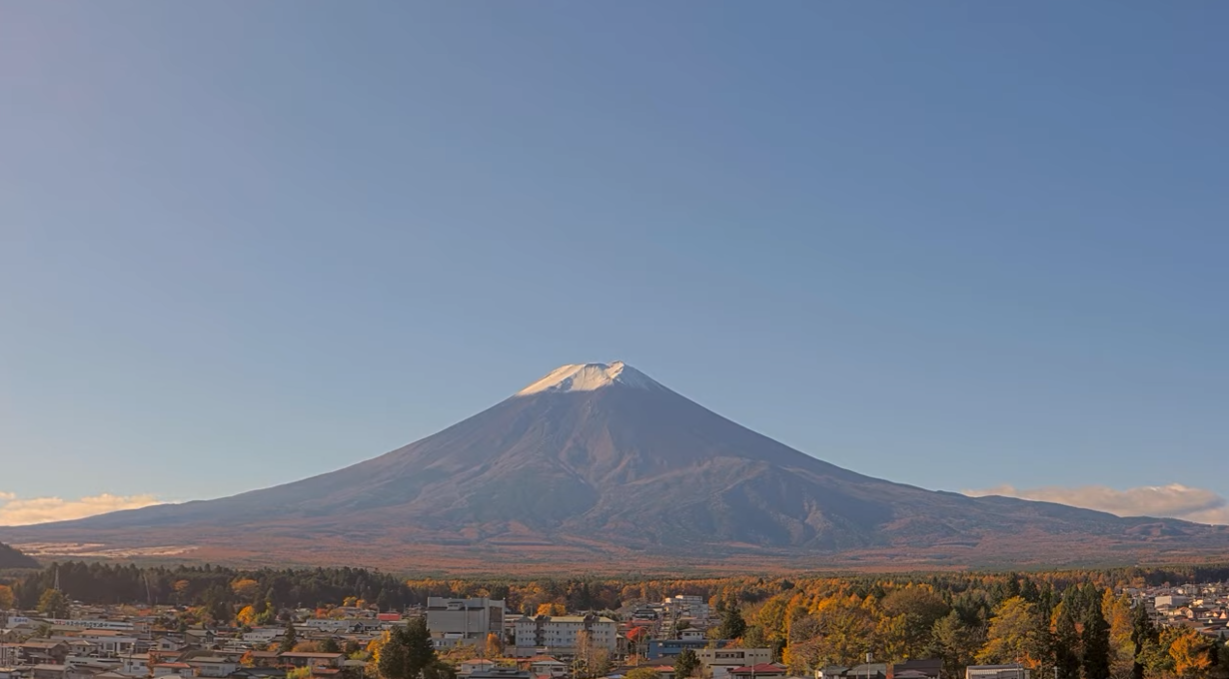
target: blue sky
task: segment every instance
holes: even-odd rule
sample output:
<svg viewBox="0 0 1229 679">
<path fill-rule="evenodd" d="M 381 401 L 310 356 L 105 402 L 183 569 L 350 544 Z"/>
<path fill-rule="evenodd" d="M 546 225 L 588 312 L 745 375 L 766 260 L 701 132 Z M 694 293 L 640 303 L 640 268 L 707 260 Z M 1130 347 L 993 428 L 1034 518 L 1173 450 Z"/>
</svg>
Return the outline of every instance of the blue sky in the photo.
<svg viewBox="0 0 1229 679">
<path fill-rule="evenodd" d="M 720 413 L 837 465 L 930 488 L 1144 486 L 1175 483 L 1229 497 L 1225 465 L 1229 426 L 1229 93 L 1224 86 L 1229 6 L 1218 2 L 954 3 L 338 3 L 316 2 L 104 4 L 17 3 L 0 9 L 0 489 L 21 499 L 148 495 L 171 500 L 220 496 L 338 468 L 420 438 L 494 403 L 562 363 L 621 359 Z"/>
</svg>

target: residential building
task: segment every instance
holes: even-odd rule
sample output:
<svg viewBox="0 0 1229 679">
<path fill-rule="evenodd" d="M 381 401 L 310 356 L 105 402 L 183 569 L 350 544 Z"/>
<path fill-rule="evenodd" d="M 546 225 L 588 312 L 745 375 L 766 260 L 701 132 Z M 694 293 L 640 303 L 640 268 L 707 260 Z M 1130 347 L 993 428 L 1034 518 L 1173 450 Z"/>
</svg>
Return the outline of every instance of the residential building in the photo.
<svg viewBox="0 0 1229 679">
<path fill-rule="evenodd" d="M 221 656 L 203 656 L 189 659 L 186 663 L 201 677 L 227 677 L 239 668 L 239 663 Z"/>
<path fill-rule="evenodd" d="M 65 679 L 92 679 L 108 673 L 115 674 L 113 671 L 114 667 L 108 663 L 71 661 L 66 663 L 64 675 Z"/>
<path fill-rule="evenodd" d="M 29 676 L 33 679 L 64 679 L 64 675 L 67 665 L 46 663 L 34 665 Z"/>
<path fill-rule="evenodd" d="M 706 599 L 700 596 L 682 594 L 666 599 L 663 603 L 663 608 L 668 615 L 673 618 L 688 617 L 706 619 L 710 616 L 710 607 Z"/>
<path fill-rule="evenodd" d="M 119 658 L 121 664 L 117 671 L 122 674 L 130 677 L 134 677 L 138 676 L 143 677 L 149 674 L 150 655 L 147 653 L 133 654 L 120 655 Z"/>
<path fill-rule="evenodd" d="M 280 652 L 275 650 L 273 651 L 260 651 L 251 651 L 246 654 L 251 662 L 252 667 L 275 667 L 280 664 L 279 660 Z"/>
<path fill-rule="evenodd" d="M 130 633 L 125 633 L 110 629 L 91 629 L 80 633 L 80 638 L 93 644 L 95 652 L 99 655 L 106 657 L 116 657 L 120 655 L 133 653 L 138 639 Z"/>
<path fill-rule="evenodd" d="M 492 669 L 496 667 L 496 663 L 491 660 L 481 658 L 462 661 L 458 668 L 458 676 L 463 677 L 467 677 L 476 672 L 484 672 Z"/>
<path fill-rule="evenodd" d="M 941 679 L 944 662 L 940 659 L 914 659 L 892 665 L 889 671 L 887 679 Z"/>
<path fill-rule="evenodd" d="M 533 679 L 530 671 L 507 667 L 500 667 L 492 666 L 491 668 L 476 671 L 467 676 L 470 679 Z"/>
<path fill-rule="evenodd" d="M 150 650 L 163 653 L 172 653 L 182 651 L 187 647 L 187 643 L 180 639 L 176 639 L 169 636 L 163 636 L 157 638 L 150 647 Z"/>
<path fill-rule="evenodd" d="M 787 674 L 786 668 L 780 665 L 769 663 L 763 663 L 754 665 L 740 667 L 729 670 L 728 675 L 733 679 L 783 679 Z"/>
<path fill-rule="evenodd" d="M 652 660 L 666 656 L 676 656 L 683 650 L 688 648 L 698 652 L 708 647 L 711 641 L 701 637 L 700 639 L 649 639 L 645 657 Z M 731 640 L 717 640 L 712 644 L 717 648 L 723 648 L 729 644 Z"/>
<path fill-rule="evenodd" d="M 67 657 L 69 653 L 68 645 L 60 641 L 31 639 L 20 644 L 22 662 L 29 664 L 45 664 L 52 665 L 61 664 Z"/>
<path fill-rule="evenodd" d="M 534 677 L 563 677 L 567 675 L 569 668 L 567 664 L 552 657 L 548 656 L 539 656 L 530 659 L 529 666 L 529 670 Z"/>
<path fill-rule="evenodd" d="M 426 612 L 427 625 L 437 648 L 445 648 L 460 645 L 474 645 L 484 642 L 488 634 L 502 635 L 505 615 L 505 601 L 483 598 L 462 599 L 439 597 L 429 597 Z"/>
<path fill-rule="evenodd" d="M 866 663 L 850 667 L 840 666 L 826 666 L 815 671 L 815 679 L 887 679 L 890 670 L 888 665 L 884 663 Z"/>
<path fill-rule="evenodd" d="M 966 668 L 966 679 L 1030 679 L 1030 671 L 1019 664 L 1006 664 L 1004 665 L 974 665 Z"/>
<path fill-rule="evenodd" d="M 591 614 L 582 616 L 524 616 L 514 621 L 514 644 L 513 655 L 517 657 L 532 655 L 539 649 L 546 649 L 552 652 L 568 655 L 575 654 L 586 634 L 592 647 L 614 652 L 617 646 L 617 623 L 608 618 Z"/>
<path fill-rule="evenodd" d="M 1191 600 L 1189 596 L 1174 594 L 1169 595 L 1164 595 L 1156 596 L 1154 600 L 1154 606 L 1157 608 L 1175 608 L 1185 606 L 1189 604 Z"/>
<path fill-rule="evenodd" d="M 196 673 L 192 666 L 186 663 L 180 662 L 155 663 L 152 668 L 154 679 L 158 679 L 171 676 L 188 678 L 195 677 Z"/>
<path fill-rule="evenodd" d="M 339 669 L 345 658 L 344 654 L 338 653 L 294 652 L 280 653 L 280 659 L 283 663 L 298 667 L 329 668 Z"/>
<path fill-rule="evenodd" d="M 286 671 L 281 668 L 265 668 L 252 667 L 248 668 L 242 668 L 231 674 L 228 679 L 285 679 Z"/>
<path fill-rule="evenodd" d="M 42 622 L 55 627 L 83 628 L 88 629 L 134 632 L 137 627 L 133 622 L 93 619 L 38 618 Z"/>
<path fill-rule="evenodd" d="M 704 648 L 696 651 L 700 663 L 711 675 L 712 679 L 726 679 L 729 675 L 730 671 L 738 668 L 770 663 L 772 659 L 772 650 L 768 648 Z"/>
</svg>

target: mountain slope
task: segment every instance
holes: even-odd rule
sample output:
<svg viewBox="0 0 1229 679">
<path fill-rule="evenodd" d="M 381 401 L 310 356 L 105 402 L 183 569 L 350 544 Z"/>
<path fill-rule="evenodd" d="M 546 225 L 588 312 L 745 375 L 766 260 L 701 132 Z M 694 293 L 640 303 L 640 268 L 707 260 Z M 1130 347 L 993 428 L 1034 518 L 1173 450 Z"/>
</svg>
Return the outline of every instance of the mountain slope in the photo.
<svg viewBox="0 0 1229 679">
<path fill-rule="evenodd" d="M 0 543 L 0 570 L 7 569 L 14 569 L 37 568 L 41 567 L 37 561 L 18 550 L 6 544 Z"/>
<path fill-rule="evenodd" d="M 721 417 L 620 363 L 564 366 L 501 403 L 436 434 L 379 457 L 328 474 L 219 500 L 152 507 L 59 524 L 0 530 L 0 535 L 27 541 L 90 541 L 113 546 L 219 545 L 247 554 L 264 544 L 299 553 L 308 545 L 363 545 L 372 561 L 392 564 L 407 546 L 447 546 L 452 551 L 512 556 L 541 553 L 562 560 L 621 553 L 699 558 L 741 553 L 786 560 L 864 553 L 869 558 L 931 558 L 937 550 L 956 559 L 1014 553 L 1013 542 L 1028 541 L 1034 553 L 1069 556 L 1074 546 L 1117 560 L 1175 548 L 1212 548 L 1229 546 L 1229 531 L 1170 520 L 1130 519 L 1052 504 L 934 492 L 861 475 L 813 458 Z"/>
</svg>

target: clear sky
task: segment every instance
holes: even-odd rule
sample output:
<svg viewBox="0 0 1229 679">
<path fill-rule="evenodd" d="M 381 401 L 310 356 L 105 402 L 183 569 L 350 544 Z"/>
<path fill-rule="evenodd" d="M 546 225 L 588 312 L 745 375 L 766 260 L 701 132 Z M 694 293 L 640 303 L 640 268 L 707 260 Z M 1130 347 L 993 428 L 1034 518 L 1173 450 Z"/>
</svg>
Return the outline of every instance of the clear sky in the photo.
<svg viewBox="0 0 1229 679">
<path fill-rule="evenodd" d="M 864 473 L 943 490 L 1102 486 L 1119 490 L 1175 483 L 1229 497 L 1229 46 L 1226 2 L 830 3 L 286 2 L 249 3 L 6 3 L 0 14 L 0 497 L 73 499 L 106 493 L 177 500 L 225 495 L 335 469 L 413 441 L 492 404 L 562 363 L 623 360 L 716 411 L 811 454 Z"/>
</svg>

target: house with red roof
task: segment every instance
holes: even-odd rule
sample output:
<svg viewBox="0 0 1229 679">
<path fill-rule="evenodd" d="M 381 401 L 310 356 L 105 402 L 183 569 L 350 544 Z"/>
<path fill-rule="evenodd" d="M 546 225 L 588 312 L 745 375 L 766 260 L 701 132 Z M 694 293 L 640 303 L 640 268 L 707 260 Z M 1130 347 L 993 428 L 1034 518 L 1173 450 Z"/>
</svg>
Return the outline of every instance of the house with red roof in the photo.
<svg viewBox="0 0 1229 679">
<path fill-rule="evenodd" d="M 783 679 L 787 674 L 787 669 L 780 665 L 773 663 L 759 663 L 759 664 L 744 666 L 735 668 L 729 671 L 729 676 L 733 679 Z"/>
</svg>

